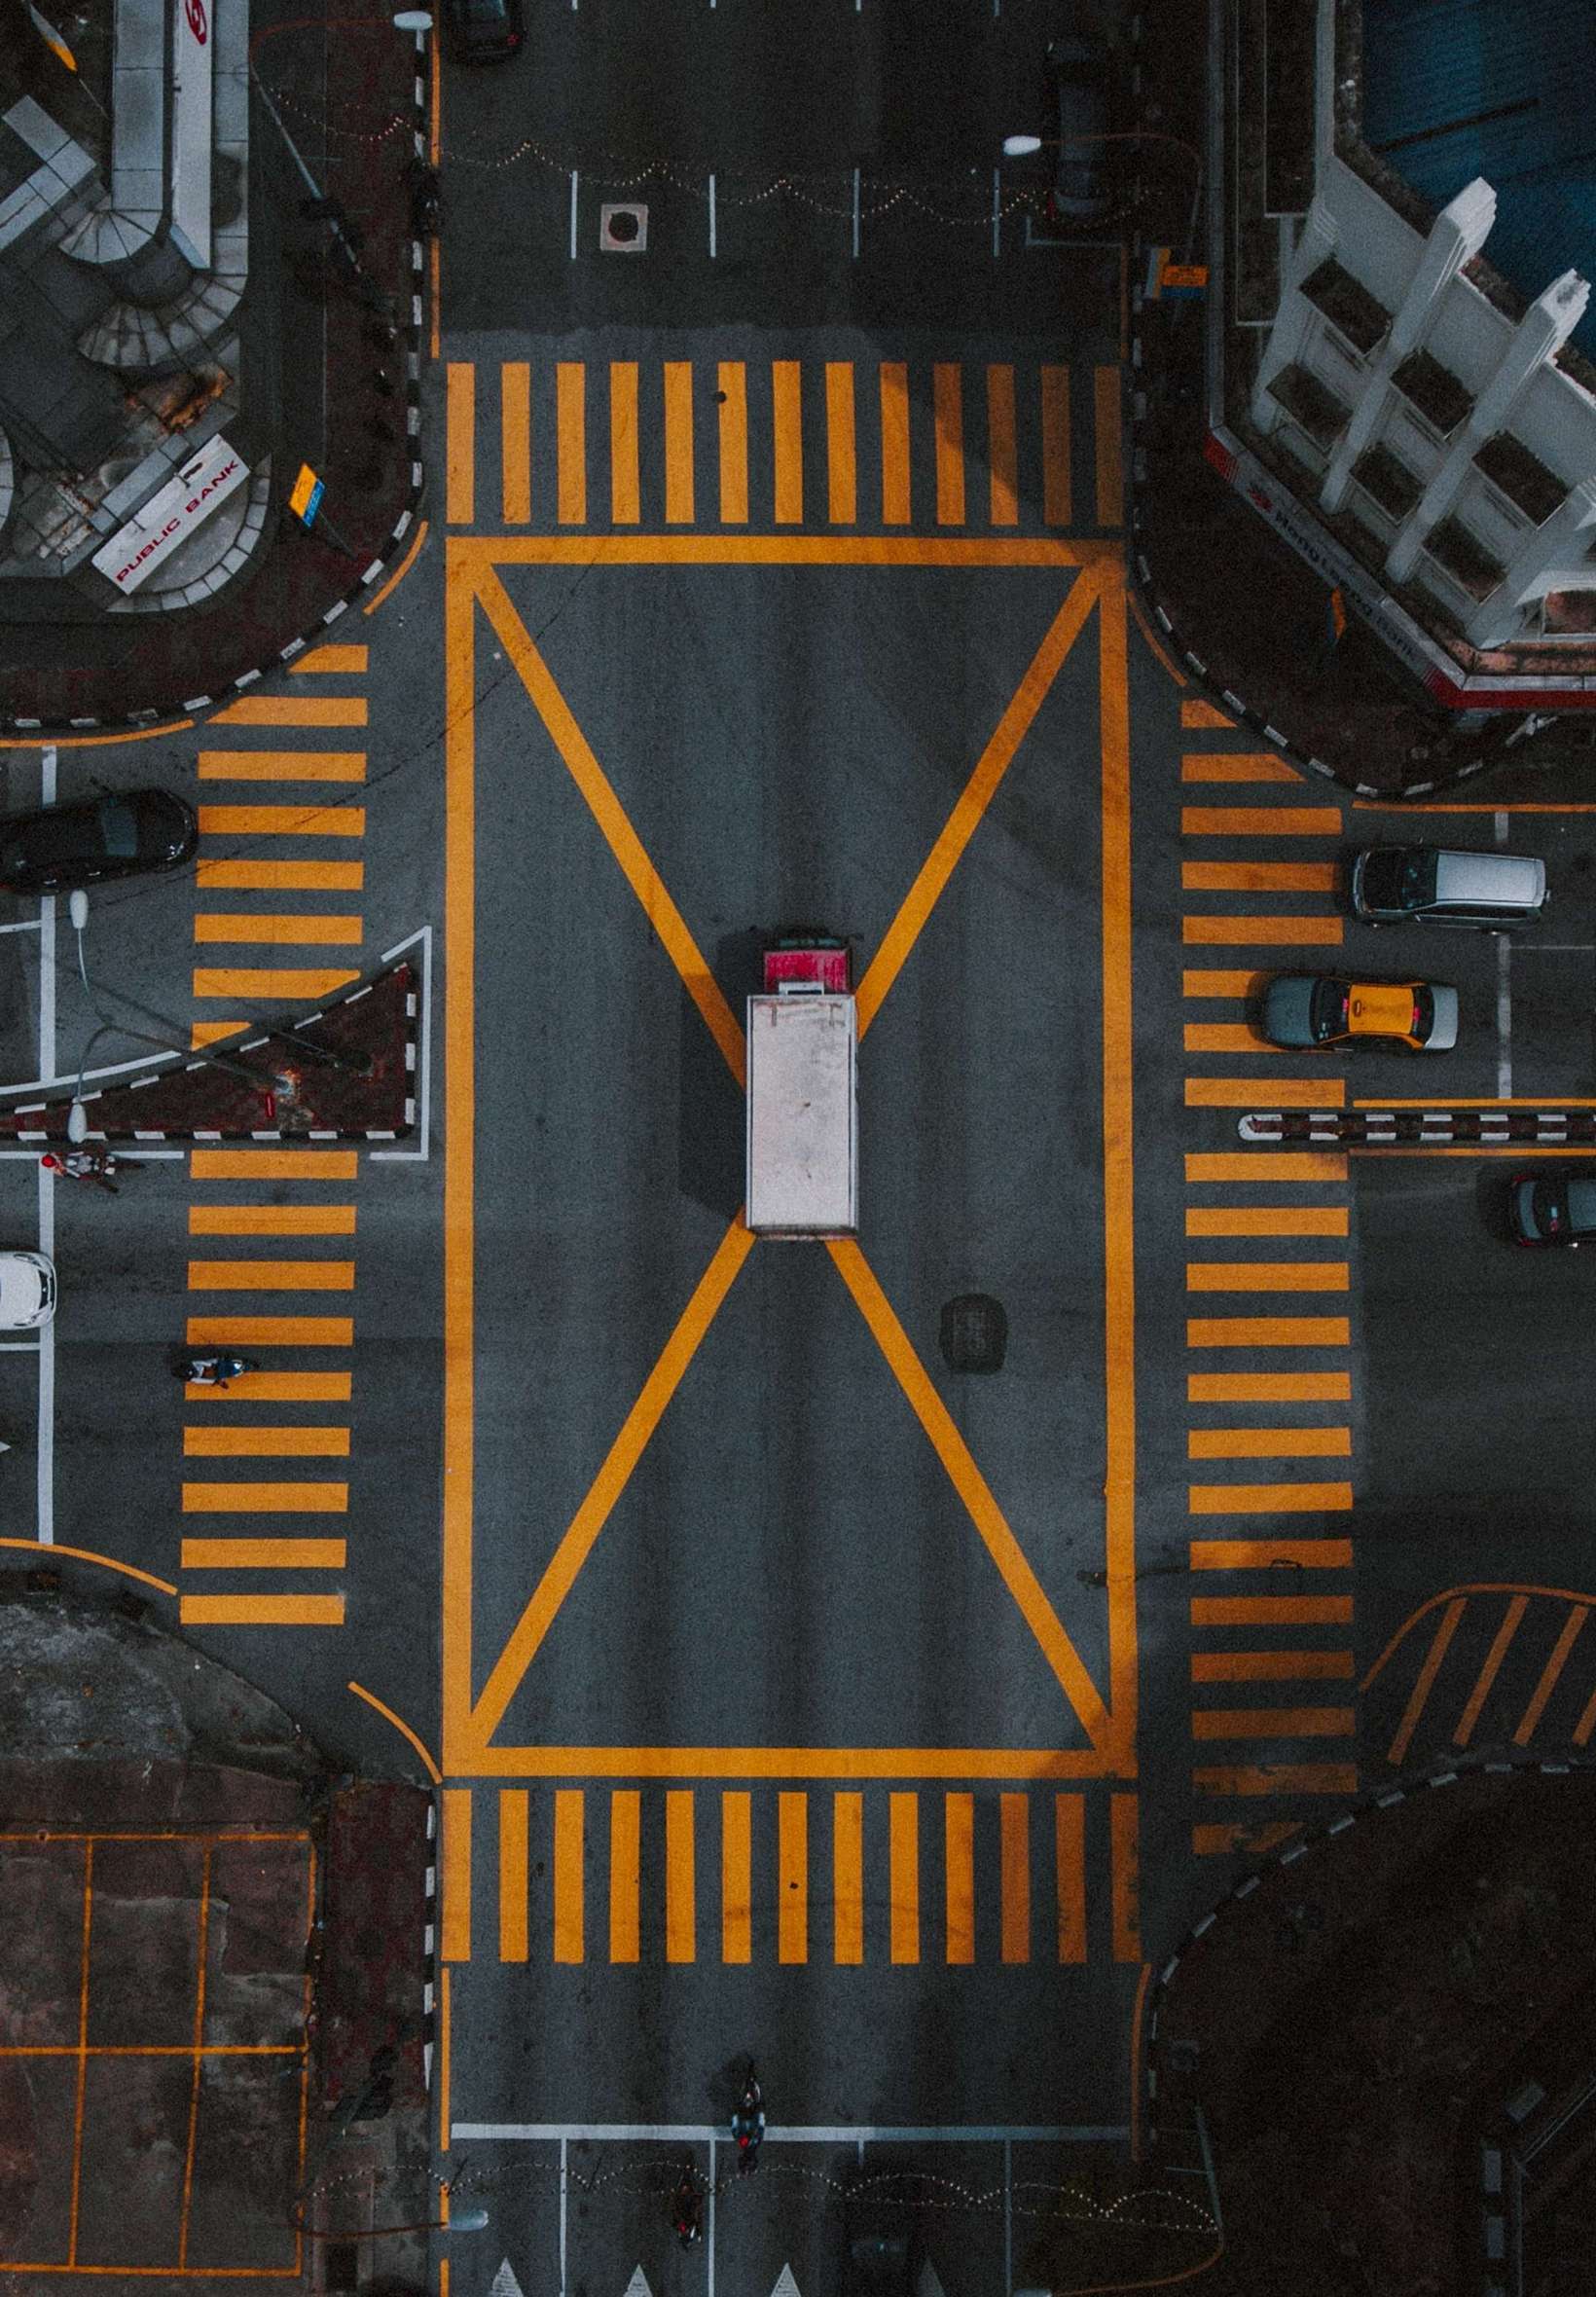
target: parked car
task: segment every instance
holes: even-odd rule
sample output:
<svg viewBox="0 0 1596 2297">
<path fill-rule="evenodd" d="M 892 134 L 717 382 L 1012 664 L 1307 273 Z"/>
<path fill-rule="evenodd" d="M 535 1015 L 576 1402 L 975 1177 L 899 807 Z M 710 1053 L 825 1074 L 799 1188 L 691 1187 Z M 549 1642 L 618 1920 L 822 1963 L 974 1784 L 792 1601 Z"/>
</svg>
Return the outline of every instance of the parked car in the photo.
<svg viewBox="0 0 1596 2297">
<path fill-rule="evenodd" d="M 16 1331 L 39 1329 L 51 1321 L 56 1307 L 56 1276 L 52 1260 L 42 1253 L 20 1248 L 0 1251 L 0 1330 Z"/>
<path fill-rule="evenodd" d="M 510 59 L 521 48 L 525 38 L 523 0 L 448 0 L 447 18 L 451 49 L 456 62 L 481 63 Z"/>
<path fill-rule="evenodd" d="M 925 2249 L 919 2210 L 911 2201 L 901 2197 L 895 2181 L 856 2176 L 846 2183 L 843 2200 L 845 2250 L 841 2297 L 917 2297 L 925 2265 Z"/>
<path fill-rule="evenodd" d="M 1103 41 L 1074 32 L 1049 43 L 1046 58 L 1053 98 L 1052 109 L 1057 149 L 1054 180 L 1047 199 L 1051 217 L 1067 225 L 1085 225 L 1103 220 L 1109 213 L 1114 145 L 1108 141 L 1114 121 L 1112 53 Z"/>
<path fill-rule="evenodd" d="M 1369 982 L 1341 976 L 1291 973 L 1273 976 L 1263 991 L 1256 1014 L 1257 1031 L 1272 1044 L 1288 1049 L 1345 1049 L 1368 1042 L 1397 1050 L 1443 1052 L 1456 1047 L 1459 1020 L 1458 992 L 1452 985 L 1418 981 Z"/>
<path fill-rule="evenodd" d="M 194 809 L 183 799 L 158 787 L 144 787 L 0 818 L 0 890 L 20 894 L 42 894 L 176 865 L 188 859 L 197 842 L 198 822 Z"/>
<path fill-rule="evenodd" d="M 1582 1170 L 1515 1176 L 1508 1184 L 1508 1217 L 1513 1239 L 1521 1245 L 1577 1248 L 1579 1242 L 1596 1236 L 1596 1171 Z"/>
<path fill-rule="evenodd" d="M 1495 851 L 1458 851 L 1415 846 L 1366 848 L 1353 856 L 1348 884 L 1351 906 L 1359 919 L 1377 924 L 1413 922 L 1497 931 L 1534 920 L 1549 899 L 1543 859 Z"/>
</svg>

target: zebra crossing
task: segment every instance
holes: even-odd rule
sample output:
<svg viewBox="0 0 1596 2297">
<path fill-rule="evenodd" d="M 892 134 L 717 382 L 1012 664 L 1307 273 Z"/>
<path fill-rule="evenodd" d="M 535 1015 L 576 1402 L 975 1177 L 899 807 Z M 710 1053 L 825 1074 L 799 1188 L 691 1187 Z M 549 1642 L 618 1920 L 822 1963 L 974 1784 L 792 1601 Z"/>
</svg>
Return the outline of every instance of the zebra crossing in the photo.
<svg viewBox="0 0 1596 2297">
<path fill-rule="evenodd" d="M 1358 1789 L 1353 1628 L 1353 1457 L 1348 1172 L 1344 1154 L 1186 1149 L 1187 1515 L 1192 1518 L 1190 1628 L 1193 1848 L 1198 1855 L 1265 1849 L 1293 1833 L 1320 1799 L 1345 1799 Z M 1302 777 L 1281 757 L 1200 742 L 1236 731 L 1213 705 L 1186 699 L 1181 719 L 1190 746 L 1182 756 L 1182 949 L 1232 960 L 1225 969 L 1201 962 L 1182 970 L 1183 1035 L 1186 1111 L 1218 1112 L 1269 1106 L 1340 1106 L 1345 1082 L 1312 1058 L 1280 1054 L 1255 1034 L 1248 1016 L 1263 965 L 1320 964 L 1342 943 L 1342 921 L 1331 905 L 1340 807 L 1303 803 Z"/>
<path fill-rule="evenodd" d="M 1003 361 L 977 366 L 952 360 L 619 360 L 450 361 L 445 369 L 446 520 L 451 529 L 878 529 L 885 531 L 1118 530 L 1122 493 L 1119 367 Z"/>
</svg>

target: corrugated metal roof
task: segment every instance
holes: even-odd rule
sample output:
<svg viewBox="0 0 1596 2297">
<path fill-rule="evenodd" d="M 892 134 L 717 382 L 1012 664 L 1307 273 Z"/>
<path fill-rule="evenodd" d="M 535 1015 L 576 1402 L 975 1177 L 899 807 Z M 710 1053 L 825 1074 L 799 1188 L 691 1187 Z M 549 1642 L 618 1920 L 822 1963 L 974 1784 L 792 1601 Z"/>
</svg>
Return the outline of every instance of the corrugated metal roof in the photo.
<svg viewBox="0 0 1596 2297">
<path fill-rule="evenodd" d="M 1477 174 L 1486 177 L 1498 194 L 1497 221 L 1483 252 L 1493 266 L 1532 299 L 1568 268 L 1596 278 L 1596 0 L 1363 0 L 1363 136 L 1438 209 Z M 1596 355 L 1596 310 L 1590 309 L 1573 338 L 1588 355 Z"/>
</svg>

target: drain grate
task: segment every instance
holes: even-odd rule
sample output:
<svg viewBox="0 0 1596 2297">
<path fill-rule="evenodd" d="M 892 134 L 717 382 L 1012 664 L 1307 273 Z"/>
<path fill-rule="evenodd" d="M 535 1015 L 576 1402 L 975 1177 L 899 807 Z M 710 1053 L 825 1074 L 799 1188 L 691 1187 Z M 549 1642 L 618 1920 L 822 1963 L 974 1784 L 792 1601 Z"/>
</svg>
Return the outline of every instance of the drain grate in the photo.
<svg viewBox="0 0 1596 2297">
<path fill-rule="evenodd" d="M 940 1323 L 940 1348 L 948 1367 L 955 1372 L 991 1373 L 1002 1368 L 1008 1336 L 1006 1314 L 1000 1302 L 991 1294 L 969 1294 L 953 1298 L 942 1307 Z"/>
</svg>

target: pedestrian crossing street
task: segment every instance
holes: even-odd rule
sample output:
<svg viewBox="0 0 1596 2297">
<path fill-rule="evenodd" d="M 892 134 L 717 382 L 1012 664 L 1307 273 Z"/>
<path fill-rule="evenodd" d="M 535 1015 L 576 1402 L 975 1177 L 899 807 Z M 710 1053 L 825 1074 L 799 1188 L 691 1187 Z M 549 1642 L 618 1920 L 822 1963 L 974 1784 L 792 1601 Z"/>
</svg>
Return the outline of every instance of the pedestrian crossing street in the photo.
<svg viewBox="0 0 1596 2297">
<path fill-rule="evenodd" d="M 446 372 L 446 522 L 453 528 L 522 529 L 880 529 L 888 531 L 1119 530 L 1122 521 L 1120 368 L 1036 363 L 671 360 L 448 362 Z"/>
<path fill-rule="evenodd" d="M 325 1627 L 344 1623 L 354 1322 L 357 1153 L 350 1148 L 195 1148 L 191 1162 L 188 1345 L 265 1357 L 266 1366 L 226 1388 L 188 1386 L 183 1443 L 180 1617 L 186 1625 Z M 260 1012 L 311 1007 L 360 979 L 366 921 L 348 902 L 363 892 L 365 809 L 350 798 L 366 779 L 366 646 L 326 644 L 297 656 L 286 693 L 242 696 L 207 718 L 197 759 L 200 840 L 196 888 L 193 1045 L 200 1048 L 247 1028 Z"/>
<path fill-rule="evenodd" d="M 1198 1855 L 1263 1849 L 1288 1838 L 1325 1799 L 1341 1802 L 1357 1791 L 1352 1539 L 1337 1524 L 1354 1506 L 1348 1179 L 1345 1154 L 1203 1148 L 1185 1150 L 1188 1515 L 1192 1518 L 1190 1632 L 1193 1846 Z M 1247 1109 L 1341 1106 L 1345 1079 L 1312 1055 L 1280 1054 L 1256 1036 L 1246 1018 L 1259 970 L 1334 965 L 1343 923 L 1333 907 L 1341 807 L 1308 801 L 1301 775 L 1278 755 L 1233 747 L 1236 727 L 1209 703 L 1182 700 L 1181 940 L 1191 962 L 1182 970 L 1184 1107 L 1208 1138 Z"/>
<path fill-rule="evenodd" d="M 504 1786 L 443 1790 L 441 1952 L 446 1961 L 649 1964 L 1028 1965 L 1137 1960 L 1137 1798 L 1131 1792 L 848 1787 L 839 1789 Z M 1088 1874 L 1108 1882 L 1089 1899 Z"/>
</svg>

